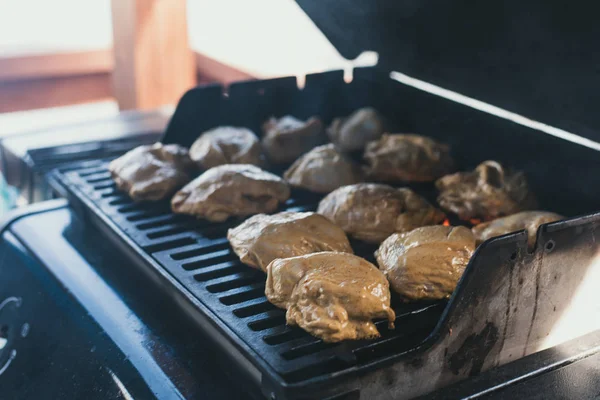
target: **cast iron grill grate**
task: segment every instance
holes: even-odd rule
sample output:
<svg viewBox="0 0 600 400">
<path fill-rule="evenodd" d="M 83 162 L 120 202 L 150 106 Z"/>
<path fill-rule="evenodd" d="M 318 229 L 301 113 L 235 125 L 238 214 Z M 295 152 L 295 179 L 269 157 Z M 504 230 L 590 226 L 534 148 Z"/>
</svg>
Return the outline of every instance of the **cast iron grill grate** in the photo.
<svg viewBox="0 0 600 400">
<path fill-rule="evenodd" d="M 311 336 L 299 328 L 287 326 L 285 322 L 285 312 L 269 303 L 264 295 L 265 276 L 262 272 L 243 265 L 232 251 L 226 238 L 227 229 L 240 223 L 239 218 L 217 224 L 171 213 L 168 202 L 150 203 L 135 203 L 116 188 L 107 169 L 107 160 L 86 162 L 56 171 L 54 178 L 68 191 L 72 200 L 83 202 L 83 209 L 102 214 L 107 217 L 143 251 L 170 273 L 189 293 L 203 303 L 236 334 L 260 357 L 286 382 L 295 383 L 355 366 L 363 365 L 393 354 L 399 354 L 413 349 L 427 338 L 438 322 L 447 302 L 405 304 L 393 297 L 392 305 L 397 314 L 396 330 L 388 330 L 386 320 L 375 323 L 382 334 L 380 339 L 329 344 Z M 293 190 L 292 196 L 281 210 L 310 211 L 315 209 L 322 196 Z M 362 243 L 352 243 L 357 254 L 373 261 L 373 247 Z"/>
</svg>

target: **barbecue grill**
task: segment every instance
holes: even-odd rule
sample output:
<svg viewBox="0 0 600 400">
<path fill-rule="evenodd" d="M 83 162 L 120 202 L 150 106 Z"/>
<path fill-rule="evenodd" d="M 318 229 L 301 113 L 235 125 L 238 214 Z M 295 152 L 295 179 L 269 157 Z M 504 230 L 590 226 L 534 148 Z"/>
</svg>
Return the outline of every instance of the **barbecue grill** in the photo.
<svg viewBox="0 0 600 400">
<path fill-rule="evenodd" d="M 209 350 L 189 356 L 183 351 L 172 350 L 151 335 L 123 339 L 131 331 L 145 330 L 111 314 L 117 300 L 103 304 L 103 298 L 90 299 L 97 289 L 85 287 L 85 281 L 62 279 L 78 301 L 88 308 L 133 364 L 156 397 L 168 398 L 170 393 L 188 397 L 203 397 L 192 389 L 196 362 L 205 357 L 221 363 L 244 390 L 271 399 L 413 398 L 477 375 L 564 341 L 600 329 L 599 301 L 592 295 L 600 280 L 598 232 L 600 188 L 596 183 L 600 162 L 599 147 L 586 147 L 464 105 L 390 78 L 395 62 L 380 52 L 380 67 L 354 69 L 349 83 L 341 70 L 309 75 L 300 89 L 294 77 L 235 83 L 226 88 L 217 85 L 194 88 L 182 97 L 161 141 L 189 146 L 201 132 L 220 125 L 241 125 L 259 133 L 261 124 L 269 117 L 290 114 L 303 119 L 317 114 L 327 124 L 335 117 L 347 115 L 360 107 L 372 106 L 384 115 L 391 131 L 420 133 L 450 144 L 458 169 L 467 170 L 490 158 L 524 171 L 542 209 L 564 214 L 569 219 L 540 226 L 534 248 L 528 248 L 525 231 L 491 239 L 478 247 L 454 293 L 448 301 L 404 303 L 392 298 L 397 317 L 395 330 L 388 330 L 385 322 L 376 322 L 383 337 L 373 340 L 326 344 L 297 328 L 285 326 L 285 312 L 269 304 L 264 295 L 264 274 L 241 264 L 225 238 L 227 229 L 240 223 L 237 218 L 217 224 L 171 213 L 167 202 L 135 203 L 116 189 L 106 168 L 110 157 L 76 163 L 56 169 L 48 176 L 52 187 L 69 201 L 70 215 L 63 207 L 22 218 L 12 223 L 11 232 L 42 261 L 57 276 L 77 274 L 59 265 L 64 252 L 71 257 L 62 262 L 88 273 L 88 267 L 71 253 L 86 255 L 90 264 L 99 263 L 104 274 L 130 281 L 119 294 L 153 299 L 151 317 L 159 325 L 176 325 L 182 332 L 173 342 L 198 342 L 207 342 Z M 296 190 L 281 210 L 314 210 L 321 196 Z M 41 244 L 35 220 L 50 224 L 48 245 Z M 418 184 L 412 188 L 430 200 L 435 199 L 434 185 Z M 372 260 L 374 247 L 354 242 L 355 253 Z M 164 375 L 173 380 L 163 385 L 164 376 L 152 370 L 156 359 L 167 359 Z M 378 35 L 367 35 L 389 46 L 395 42 Z M 314 17 L 309 1 L 300 1 L 301 6 Z M 0 369 L 8 356 L 0 349 Z M 122 322 L 125 335 L 113 326 Z M 126 366 L 115 372 L 128 375 Z M 75 232 L 63 219 L 78 227 Z M 152 353 L 152 363 L 145 358 Z M 178 315 L 175 323 L 170 314 Z"/>
<path fill-rule="evenodd" d="M 81 216 L 129 256 L 130 263 L 159 288 L 168 292 L 199 326 L 267 397 L 282 399 L 321 398 L 353 393 L 367 399 L 376 396 L 411 397 L 539 350 L 590 268 L 599 248 L 594 239 L 600 218 L 596 208 L 600 190 L 591 182 L 600 164 L 598 152 L 484 113 L 394 81 L 387 72 L 376 68 L 355 69 L 352 82 L 345 83 L 341 70 L 307 76 L 305 87 L 299 90 L 294 77 L 232 84 L 226 94 L 220 85 L 190 90 L 180 101 L 162 141 L 189 146 L 201 132 L 220 125 L 242 125 L 259 132 L 260 124 L 269 117 L 289 114 L 304 118 L 319 114 L 327 124 L 334 116 L 345 115 L 362 106 L 373 106 L 384 115 L 395 132 L 418 132 L 449 143 L 462 170 L 472 168 L 484 159 L 495 159 L 525 171 L 543 209 L 552 210 L 574 218 L 541 226 L 534 250 L 528 249 L 524 231 L 493 239 L 479 247 L 450 301 L 405 304 L 395 300 L 393 306 L 398 316 L 395 330 L 387 330 L 384 320 L 376 324 L 383 337 L 375 340 L 327 344 L 300 330 L 285 325 L 285 312 L 269 304 L 264 296 L 264 274 L 241 264 L 226 240 L 227 229 L 241 222 L 235 219 L 217 224 L 171 213 L 168 202 L 134 203 L 125 194 L 117 190 L 107 170 L 107 160 L 90 161 L 56 170 L 52 175 L 53 186 L 66 196 Z M 282 209 L 299 211 L 314 210 L 321 196 L 296 190 Z M 355 244 L 356 254 L 372 259 L 373 247 Z M 413 188 L 431 199 L 433 188 L 420 184 Z"/>
</svg>

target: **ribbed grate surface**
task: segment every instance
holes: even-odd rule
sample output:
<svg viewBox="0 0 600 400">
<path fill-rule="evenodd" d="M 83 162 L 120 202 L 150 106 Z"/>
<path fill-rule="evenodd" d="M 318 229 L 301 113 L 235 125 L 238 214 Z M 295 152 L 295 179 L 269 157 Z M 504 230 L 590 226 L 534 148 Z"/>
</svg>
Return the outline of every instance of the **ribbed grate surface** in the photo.
<svg viewBox="0 0 600 400">
<path fill-rule="evenodd" d="M 386 321 L 376 322 L 383 337 L 375 340 L 326 344 L 296 327 L 290 327 L 285 324 L 285 311 L 270 304 L 264 296 L 265 276 L 262 272 L 243 265 L 232 251 L 226 238 L 227 229 L 239 224 L 242 220 L 232 220 L 218 224 L 171 213 L 168 202 L 154 203 L 135 203 L 117 189 L 108 174 L 106 161 L 95 161 L 58 171 L 56 177 L 75 197 L 86 196 L 96 208 L 90 211 L 104 213 L 145 252 L 153 258 L 185 287 L 194 296 L 207 306 L 287 382 L 297 382 L 357 365 L 373 362 L 379 358 L 411 350 L 425 339 L 437 324 L 446 302 L 406 304 L 392 298 L 392 304 L 397 314 L 396 330 L 388 330 Z M 281 210 L 307 211 L 315 209 L 321 197 L 314 194 L 295 192 Z M 373 247 L 358 243 L 352 243 L 356 253 L 373 261 Z"/>
</svg>

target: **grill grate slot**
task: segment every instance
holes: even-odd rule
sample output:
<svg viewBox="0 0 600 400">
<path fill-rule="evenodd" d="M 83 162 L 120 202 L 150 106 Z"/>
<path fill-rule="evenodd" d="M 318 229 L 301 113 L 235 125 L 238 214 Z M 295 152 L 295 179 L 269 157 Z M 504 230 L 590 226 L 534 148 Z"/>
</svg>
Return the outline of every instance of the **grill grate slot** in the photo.
<svg viewBox="0 0 600 400">
<path fill-rule="evenodd" d="M 154 239 L 181 233 L 188 231 L 190 231 L 190 228 L 184 225 L 172 225 L 147 233 L 147 237 L 150 239 Z"/>
<path fill-rule="evenodd" d="M 86 177 L 85 178 L 88 183 L 95 184 L 100 182 L 104 182 L 108 181 L 112 179 L 110 173 L 106 172 L 90 175 Z"/>
<path fill-rule="evenodd" d="M 195 243 L 194 239 L 190 237 L 185 237 L 169 240 L 146 247 L 146 250 L 150 253 L 158 252 L 176 248 L 189 245 Z"/>
<path fill-rule="evenodd" d="M 251 275 L 245 272 L 226 277 L 227 280 L 218 283 L 214 283 L 206 286 L 207 290 L 212 293 L 219 293 L 246 286 L 251 285 L 256 283 L 260 283 L 259 277 L 255 275 Z"/>
<path fill-rule="evenodd" d="M 306 337 L 308 334 L 300 329 L 296 329 L 286 328 L 281 332 L 263 336 L 264 342 L 270 345 L 276 345 L 291 341 L 302 337 Z"/>
<path fill-rule="evenodd" d="M 204 282 L 223 277 L 246 271 L 247 267 L 238 265 L 232 261 L 228 263 L 224 263 L 208 268 L 202 272 L 194 275 L 194 279 L 200 282 Z"/>
<path fill-rule="evenodd" d="M 219 298 L 220 302 L 226 305 L 230 305 L 239 304 L 249 300 L 256 299 L 264 296 L 264 284 L 262 284 L 258 287 L 252 288 L 229 295 L 223 296 Z"/>
<path fill-rule="evenodd" d="M 99 191 L 99 193 L 102 198 L 106 198 L 111 197 L 117 195 L 121 195 L 121 192 L 119 192 L 115 189 L 117 188 L 110 188 L 109 190 L 101 191 Z"/>
<path fill-rule="evenodd" d="M 97 183 L 91 186 L 96 190 L 100 190 L 112 188 L 110 189 L 116 189 L 116 185 L 113 180 L 108 181 L 104 180 L 100 183 Z"/>
<path fill-rule="evenodd" d="M 285 314 L 283 310 L 273 310 L 264 314 L 272 314 L 265 318 L 250 322 L 248 325 L 253 331 L 261 331 L 278 326 L 285 324 Z"/>
<path fill-rule="evenodd" d="M 109 201 L 108 204 L 114 206 L 124 205 L 127 204 L 131 204 L 133 203 L 131 199 L 125 195 L 118 197 Z"/>
<path fill-rule="evenodd" d="M 213 242 L 210 250 L 206 250 L 208 246 L 205 246 L 193 249 L 175 253 L 171 254 L 170 257 L 174 260 L 180 260 L 189 259 L 198 256 L 206 256 L 209 251 L 221 251 L 222 254 L 226 254 L 225 252 L 229 253 L 229 248 L 228 241 L 226 239 Z"/>
<path fill-rule="evenodd" d="M 158 227 L 164 226 L 166 224 L 172 224 L 177 223 L 184 220 L 186 218 L 182 215 L 176 214 L 170 214 L 166 215 L 153 218 L 145 222 L 135 224 L 136 228 L 143 231 Z"/>
<path fill-rule="evenodd" d="M 185 270 L 191 270 L 198 269 L 211 266 L 212 265 L 232 260 L 232 255 L 229 249 L 224 249 L 226 250 L 215 251 L 195 258 L 195 261 L 183 263 L 182 266 Z"/>
<path fill-rule="evenodd" d="M 233 312 L 237 317 L 244 318 L 254 316 L 262 313 L 268 311 L 275 309 L 275 306 L 268 302 L 261 299 L 260 301 L 254 304 L 249 305 L 235 309 Z"/>
<path fill-rule="evenodd" d="M 321 340 L 313 340 L 308 343 L 303 344 L 281 353 L 282 357 L 287 360 L 291 360 L 316 353 L 317 352 L 336 346 L 336 344 L 330 344 L 326 343 Z"/>
<path fill-rule="evenodd" d="M 102 166 L 95 166 L 97 167 L 93 167 L 81 169 L 78 170 L 70 167 L 68 171 L 73 171 L 77 170 L 77 174 L 81 177 L 84 178 L 100 173 L 104 173 L 106 170 L 106 168 Z"/>
<path fill-rule="evenodd" d="M 160 210 L 147 210 L 145 211 L 137 212 L 126 215 L 126 217 L 127 221 L 134 222 L 152 218 L 160 216 L 164 216 L 168 215 L 168 211 Z"/>
</svg>

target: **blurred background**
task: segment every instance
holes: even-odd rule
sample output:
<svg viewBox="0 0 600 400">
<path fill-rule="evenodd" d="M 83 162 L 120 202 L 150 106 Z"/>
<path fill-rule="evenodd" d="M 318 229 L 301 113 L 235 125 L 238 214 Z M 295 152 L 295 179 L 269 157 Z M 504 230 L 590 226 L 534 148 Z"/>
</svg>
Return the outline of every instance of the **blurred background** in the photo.
<svg viewBox="0 0 600 400">
<path fill-rule="evenodd" d="M 135 125 L 138 130 L 161 131 L 176 103 L 185 91 L 199 84 L 216 83 L 226 85 L 234 81 L 296 75 L 301 86 L 306 73 L 337 69 L 350 70 L 353 65 L 374 65 L 377 61 L 376 55 L 361 57 L 356 61 L 345 60 L 293 0 L 111 0 L 0 0 L 0 154 L 2 161 L 0 180 L 0 215 L 10 208 L 35 201 L 34 193 L 46 170 L 33 157 L 33 149 L 104 140 L 132 130 L 125 110 L 155 112 L 160 109 L 161 115 L 130 114 L 133 119 L 145 118 L 156 122 Z M 113 121 L 109 127 L 93 128 L 93 121 Z M 75 147 L 71 150 L 84 157 L 83 149 Z M 50 195 L 42 194 L 37 200 L 45 200 Z"/>
<path fill-rule="evenodd" d="M 172 103 L 179 97 L 182 87 L 211 82 L 227 83 L 234 80 L 304 74 L 332 69 L 347 68 L 347 63 L 293 0 L 256 0 L 252 1 L 160 0 L 123 1 L 97 0 L 88 1 L 68 0 L 0 0 L 0 114 L 77 104 L 89 105 L 78 109 L 77 118 L 86 119 L 90 113 L 113 113 L 120 109 L 142 109 Z M 146 87 L 161 84 L 163 79 L 173 81 L 177 93 L 168 97 Z M 115 82 L 148 80 L 148 83 L 118 84 L 119 90 L 115 90 Z M 72 112 L 57 113 L 48 116 L 55 119 L 67 118 Z M 3 132 L 8 129 L 8 119 L 4 117 Z M 172 62 L 163 62 L 155 57 L 168 57 Z M 182 65 L 185 58 L 189 57 L 189 66 Z"/>
</svg>

